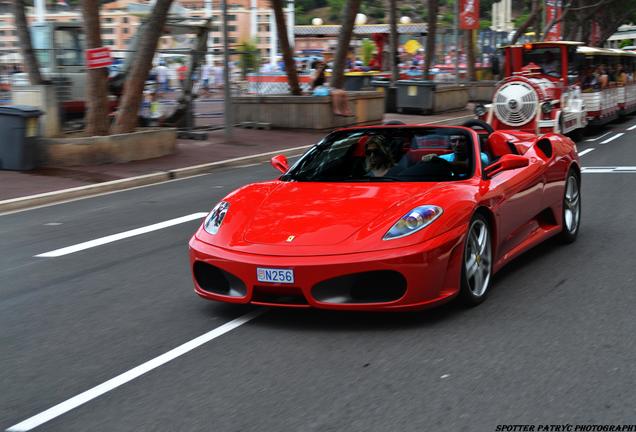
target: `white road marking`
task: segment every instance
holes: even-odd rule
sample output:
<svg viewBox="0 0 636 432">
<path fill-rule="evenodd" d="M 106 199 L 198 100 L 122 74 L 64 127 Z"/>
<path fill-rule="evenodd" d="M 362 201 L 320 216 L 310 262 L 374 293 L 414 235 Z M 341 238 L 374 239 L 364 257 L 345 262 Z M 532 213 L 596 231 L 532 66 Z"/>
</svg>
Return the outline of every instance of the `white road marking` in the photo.
<svg viewBox="0 0 636 432">
<path fill-rule="evenodd" d="M 602 138 L 611 133 L 611 131 L 609 131 L 597 137 L 585 140 L 588 142 L 593 142 L 598 140 Z"/>
<path fill-rule="evenodd" d="M 584 167 L 580 169 L 584 173 L 636 173 L 636 166 L 621 166 L 619 167 Z"/>
<path fill-rule="evenodd" d="M 263 163 L 254 163 L 252 164 L 239 165 L 234 168 L 245 168 L 249 167 L 258 166 L 262 164 Z"/>
<path fill-rule="evenodd" d="M 624 133 L 619 133 L 615 135 L 599 143 L 602 144 L 606 144 L 624 135 Z"/>
<path fill-rule="evenodd" d="M 629 131 L 636 129 L 636 125 L 634 125 L 628 128 L 626 129 Z"/>
<path fill-rule="evenodd" d="M 96 239 L 70 246 L 44 253 L 34 256 L 37 257 L 42 257 L 46 258 L 57 257 L 73 253 L 94 247 L 150 232 L 180 224 L 205 217 L 208 213 L 199 212 L 143 227 Z"/>
<path fill-rule="evenodd" d="M 63 224 L 64 223 L 54 222 L 49 222 L 51 223 L 46 223 L 43 225 L 48 226 L 58 226 Z"/>
<path fill-rule="evenodd" d="M 216 328 L 171 350 L 86 391 L 77 395 L 15 425 L 8 428 L 6 432 L 19 432 L 28 431 L 39 426 L 120 386 L 127 383 L 152 370 L 157 368 L 222 335 L 254 319 L 263 313 L 268 309 L 259 309 L 248 313 Z"/>
<path fill-rule="evenodd" d="M 594 148 L 589 148 L 587 149 L 582 151 L 577 154 L 580 156 L 582 156 L 591 152 L 596 149 Z"/>
</svg>

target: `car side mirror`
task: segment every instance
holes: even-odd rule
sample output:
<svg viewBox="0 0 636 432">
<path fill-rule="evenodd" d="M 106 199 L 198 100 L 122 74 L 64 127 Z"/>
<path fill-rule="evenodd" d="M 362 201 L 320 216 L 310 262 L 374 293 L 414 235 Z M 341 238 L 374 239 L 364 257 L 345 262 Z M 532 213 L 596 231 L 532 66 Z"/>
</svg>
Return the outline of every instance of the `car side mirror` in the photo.
<svg viewBox="0 0 636 432">
<path fill-rule="evenodd" d="M 529 159 L 523 155 L 505 154 L 500 159 L 484 168 L 484 172 L 486 176 L 490 178 L 501 172 L 506 171 L 512 170 L 528 166 L 529 164 Z"/>
<path fill-rule="evenodd" d="M 288 160 L 287 160 L 286 156 L 281 154 L 282 155 L 277 155 L 271 158 L 271 165 L 275 168 L 283 173 L 283 174 L 287 172 L 289 168 Z"/>
</svg>

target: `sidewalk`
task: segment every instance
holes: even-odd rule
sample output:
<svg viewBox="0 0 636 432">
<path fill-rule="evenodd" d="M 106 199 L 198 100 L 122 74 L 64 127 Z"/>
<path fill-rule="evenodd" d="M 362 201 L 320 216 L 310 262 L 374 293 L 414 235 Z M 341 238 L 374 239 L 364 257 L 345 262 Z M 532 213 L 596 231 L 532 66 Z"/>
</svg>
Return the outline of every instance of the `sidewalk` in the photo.
<svg viewBox="0 0 636 432">
<path fill-rule="evenodd" d="M 14 171 L 0 171 L 0 211 L 3 211 L 3 201 L 23 197 L 119 180 L 118 186 L 109 189 L 122 189 L 133 185 L 120 180 L 157 173 L 172 174 L 164 179 L 175 177 L 171 171 L 193 166 L 278 151 L 315 144 L 326 132 L 282 130 L 254 130 L 234 128 L 232 141 L 226 140 L 222 130 L 209 132 L 208 141 L 178 140 L 176 154 L 143 161 L 92 166 L 82 166 L 63 168 L 41 168 L 31 171 L 20 172 Z M 472 111 L 464 110 L 456 112 L 426 116 L 394 114 L 385 114 L 385 120 L 400 120 L 407 124 L 434 123 L 458 124 L 472 117 Z M 258 159 L 267 159 L 271 156 L 262 156 Z M 247 160 L 236 164 L 251 163 Z M 158 176 L 154 181 L 161 181 Z"/>
</svg>

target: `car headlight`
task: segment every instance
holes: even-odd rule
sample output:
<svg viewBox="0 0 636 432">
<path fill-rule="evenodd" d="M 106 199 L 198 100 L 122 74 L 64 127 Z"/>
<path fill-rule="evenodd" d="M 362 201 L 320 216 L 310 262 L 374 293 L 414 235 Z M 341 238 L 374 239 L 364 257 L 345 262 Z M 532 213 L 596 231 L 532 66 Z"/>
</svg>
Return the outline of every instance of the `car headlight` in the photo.
<svg viewBox="0 0 636 432">
<path fill-rule="evenodd" d="M 443 209 L 440 207 L 432 205 L 425 205 L 423 206 L 418 206 L 399 219 L 388 232 L 384 235 L 383 240 L 388 240 L 400 238 L 410 235 L 422 229 L 430 224 L 443 213 Z"/>
<path fill-rule="evenodd" d="M 213 234 L 217 233 L 226 215 L 229 208 L 229 202 L 222 201 L 217 204 L 206 218 L 203 225 L 207 233 Z"/>
</svg>

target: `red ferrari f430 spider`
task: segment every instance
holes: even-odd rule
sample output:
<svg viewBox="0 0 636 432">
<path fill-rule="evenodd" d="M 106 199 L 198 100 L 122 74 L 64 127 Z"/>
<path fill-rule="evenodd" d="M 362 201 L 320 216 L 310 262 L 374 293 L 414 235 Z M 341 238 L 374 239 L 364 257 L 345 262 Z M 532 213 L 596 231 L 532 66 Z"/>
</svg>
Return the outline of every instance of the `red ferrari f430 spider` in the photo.
<svg viewBox="0 0 636 432">
<path fill-rule="evenodd" d="M 385 125 L 342 129 L 330 133 L 289 167 L 285 156 L 275 156 L 271 163 L 284 174 L 275 180 L 247 185 L 229 194 L 215 206 L 190 241 L 190 259 L 196 293 L 203 298 L 232 303 L 353 310 L 410 310 L 439 304 L 456 297 L 470 305 L 480 304 L 488 294 L 493 275 L 512 259 L 550 237 L 557 236 L 566 243 L 574 241 L 579 231 L 581 210 L 581 179 L 579 159 L 573 140 L 558 134 L 537 135 L 516 131 L 478 131 L 467 126 Z"/>
</svg>

